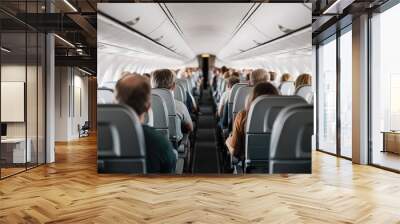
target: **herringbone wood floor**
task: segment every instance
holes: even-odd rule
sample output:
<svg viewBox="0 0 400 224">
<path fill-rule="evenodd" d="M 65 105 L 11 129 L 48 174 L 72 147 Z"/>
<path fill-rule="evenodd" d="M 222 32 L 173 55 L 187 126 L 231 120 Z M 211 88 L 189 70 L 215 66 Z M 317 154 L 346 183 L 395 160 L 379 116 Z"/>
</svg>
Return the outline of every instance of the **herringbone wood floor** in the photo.
<svg viewBox="0 0 400 224">
<path fill-rule="evenodd" d="M 227 177 L 138 177 L 126 175 L 97 175 L 96 170 L 96 147 L 95 138 L 88 138 L 78 142 L 57 145 L 57 160 L 55 164 L 43 166 L 4 180 L 0 182 L 0 223 L 173 223 L 375 223 L 400 223 L 400 175 L 375 168 L 366 166 L 352 165 L 350 161 L 336 158 L 316 151 L 313 156 L 313 175 L 270 176 L 266 175 Z"/>
</svg>

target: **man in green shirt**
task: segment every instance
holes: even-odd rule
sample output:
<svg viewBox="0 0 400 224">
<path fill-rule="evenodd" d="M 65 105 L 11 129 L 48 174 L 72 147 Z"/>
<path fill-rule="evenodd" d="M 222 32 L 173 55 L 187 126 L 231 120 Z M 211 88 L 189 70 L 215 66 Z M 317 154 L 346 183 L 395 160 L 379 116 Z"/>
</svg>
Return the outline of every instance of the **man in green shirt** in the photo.
<svg viewBox="0 0 400 224">
<path fill-rule="evenodd" d="M 148 173 L 171 173 L 175 171 L 176 163 L 177 158 L 172 146 L 168 139 L 157 132 L 151 127 L 144 125 L 145 117 L 145 113 L 151 108 L 151 87 L 148 79 L 139 75 L 127 74 L 117 81 L 116 88 L 116 98 L 119 103 L 130 106 L 137 114 L 142 124 L 146 147 L 146 164 Z"/>
</svg>

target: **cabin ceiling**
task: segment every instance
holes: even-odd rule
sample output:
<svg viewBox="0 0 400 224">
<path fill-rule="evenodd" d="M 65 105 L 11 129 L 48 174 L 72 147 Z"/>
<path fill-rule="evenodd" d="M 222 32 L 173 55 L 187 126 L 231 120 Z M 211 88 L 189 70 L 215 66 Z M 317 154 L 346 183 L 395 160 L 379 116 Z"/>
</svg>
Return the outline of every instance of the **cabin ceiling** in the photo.
<svg viewBox="0 0 400 224">
<path fill-rule="evenodd" d="M 265 43 L 281 37 L 289 33 L 311 25 L 311 4 L 297 3 L 273 3 L 269 4 L 259 3 L 188 3 L 130 4 L 98 4 L 98 10 L 139 32 L 168 47 L 188 60 L 199 54 L 206 53 L 213 54 L 222 59 L 227 59 Z"/>
</svg>

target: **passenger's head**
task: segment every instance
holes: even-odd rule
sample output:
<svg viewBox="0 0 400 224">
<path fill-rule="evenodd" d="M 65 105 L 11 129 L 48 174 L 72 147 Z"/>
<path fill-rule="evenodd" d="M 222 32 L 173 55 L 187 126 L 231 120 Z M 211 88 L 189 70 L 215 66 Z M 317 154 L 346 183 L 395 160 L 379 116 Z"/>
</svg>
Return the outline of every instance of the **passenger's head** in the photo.
<svg viewBox="0 0 400 224">
<path fill-rule="evenodd" d="M 269 75 L 267 71 L 263 69 L 256 69 L 250 74 L 249 83 L 252 86 L 254 86 L 258 84 L 258 83 L 265 82 L 269 81 Z"/>
<path fill-rule="evenodd" d="M 234 71 L 231 76 L 234 77 L 240 78 L 240 73 L 236 71 Z"/>
<path fill-rule="evenodd" d="M 270 71 L 269 74 L 270 78 L 269 76 L 270 80 L 271 81 L 275 81 L 277 76 L 278 75 L 274 72 Z"/>
<path fill-rule="evenodd" d="M 304 73 L 300 75 L 296 78 L 295 85 L 296 89 L 302 86 L 307 85 L 311 85 L 312 79 L 311 75 Z"/>
<path fill-rule="evenodd" d="M 246 109 L 248 110 L 250 109 L 250 105 L 257 97 L 265 95 L 278 95 L 280 94 L 278 90 L 274 85 L 269 82 L 263 82 L 256 84 L 255 87 L 254 87 L 249 99 L 246 104 Z"/>
<path fill-rule="evenodd" d="M 151 77 L 149 73 L 145 73 L 142 75 L 150 80 Z"/>
<path fill-rule="evenodd" d="M 144 115 L 149 109 L 151 105 L 151 87 L 148 79 L 144 77 L 139 75 L 130 74 L 126 74 L 117 81 L 115 89 L 116 93 L 116 99 L 119 103 L 127 105 L 133 109 L 137 113 L 139 117 L 143 120 Z"/>
<path fill-rule="evenodd" d="M 233 76 L 229 78 L 228 81 L 227 87 L 229 88 L 229 89 L 233 87 L 234 84 L 235 86 L 235 84 L 240 82 L 240 79 L 237 77 Z"/>
<path fill-rule="evenodd" d="M 284 73 L 281 77 L 281 82 L 290 81 L 291 81 L 292 78 L 290 74 L 288 73 Z"/>
<path fill-rule="evenodd" d="M 224 80 L 225 79 L 229 79 L 230 75 L 230 73 L 229 72 L 225 72 L 223 75 Z"/>
<path fill-rule="evenodd" d="M 151 75 L 151 83 L 153 88 L 162 88 L 169 89 L 171 90 L 175 88 L 175 76 L 174 72 L 168 69 L 161 69 L 154 71 Z"/>
<path fill-rule="evenodd" d="M 225 66 L 222 66 L 221 69 L 221 73 L 223 74 L 227 72 L 228 72 L 229 69 Z"/>
</svg>

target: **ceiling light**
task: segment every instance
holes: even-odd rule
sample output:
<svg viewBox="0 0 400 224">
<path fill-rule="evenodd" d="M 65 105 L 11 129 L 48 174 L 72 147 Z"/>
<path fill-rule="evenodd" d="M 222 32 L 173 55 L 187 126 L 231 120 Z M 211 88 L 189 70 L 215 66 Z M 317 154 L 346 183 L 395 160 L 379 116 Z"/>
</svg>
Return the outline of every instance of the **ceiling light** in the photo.
<svg viewBox="0 0 400 224">
<path fill-rule="evenodd" d="M 207 58 L 211 55 L 207 54 L 202 54 L 201 57 L 206 58 Z"/>
<path fill-rule="evenodd" d="M 78 12 L 78 11 L 68 0 L 64 0 L 64 3 L 68 5 L 73 11 Z"/>
<path fill-rule="evenodd" d="M 74 46 L 73 44 L 62 37 L 56 34 L 53 35 L 58 38 L 58 39 L 62 41 L 66 44 L 74 48 L 75 48 L 75 44 Z"/>
<path fill-rule="evenodd" d="M 12 51 L 4 47 L 1 47 L 1 49 L 0 47 L 1 51 L 3 51 L 7 53 L 10 53 Z"/>
<path fill-rule="evenodd" d="M 130 26 L 134 26 L 135 25 L 140 21 L 140 17 L 137 17 L 133 20 L 127 21 L 126 24 Z"/>
</svg>

